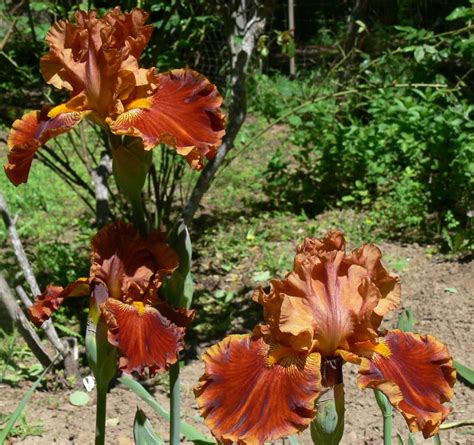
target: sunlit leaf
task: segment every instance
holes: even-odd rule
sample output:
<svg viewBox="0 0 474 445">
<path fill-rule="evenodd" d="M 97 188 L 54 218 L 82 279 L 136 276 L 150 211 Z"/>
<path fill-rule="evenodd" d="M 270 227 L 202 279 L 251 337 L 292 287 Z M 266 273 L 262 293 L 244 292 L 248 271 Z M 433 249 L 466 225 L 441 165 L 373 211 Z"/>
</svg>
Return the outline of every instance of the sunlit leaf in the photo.
<svg viewBox="0 0 474 445">
<path fill-rule="evenodd" d="M 447 21 L 451 21 L 467 17 L 473 17 L 474 15 L 474 11 L 472 8 L 464 7 L 456 7 L 446 18 Z"/>
<path fill-rule="evenodd" d="M 471 385 L 474 385 L 474 370 L 462 364 L 455 360 L 454 361 L 454 367 L 455 367 L 458 374 L 460 376 L 465 380 Z"/>
<path fill-rule="evenodd" d="M 72 405 L 77 406 L 86 406 L 90 399 L 89 395 L 85 392 L 81 391 L 75 391 L 69 396 L 69 400 Z"/>
<path fill-rule="evenodd" d="M 134 421 L 134 426 L 133 430 L 134 434 L 134 439 L 136 444 L 145 445 L 164 445 L 165 443 L 155 432 L 150 422 L 147 418 L 144 412 L 138 407 L 137 410 Z"/>
<path fill-rule="evenodd" d="M 397 323 L 397 328 L 404 332 L 413 332 L 414 325 L 416 321 L 412 310 L 410 306 L 409 308 L 404 309 L 400 315 L 399 319 Z"/>
</svg>

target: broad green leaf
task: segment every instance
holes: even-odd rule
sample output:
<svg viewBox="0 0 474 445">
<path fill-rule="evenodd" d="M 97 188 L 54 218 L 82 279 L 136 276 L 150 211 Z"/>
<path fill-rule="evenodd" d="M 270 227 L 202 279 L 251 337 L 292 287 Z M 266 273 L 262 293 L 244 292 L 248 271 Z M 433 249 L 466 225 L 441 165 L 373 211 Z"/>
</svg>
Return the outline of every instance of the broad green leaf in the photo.
<svg viewBox="0 0 474 445">
<path fill-rule="evenodd" d="M 424 58 L 425 54 L 425 51 L 423 47 L 422 46 L 418 46 L 415 50 L 414 53 L 414 57 L 416 61 L 416 62 L 420 63 Z"/>
<path fill-rule="evenodd" d="M 69 396 L 69 400 L 72 405 L 77 406 L 86 406 L 90 399 L 90 397 L 86 392 L 82 391 L 75 391 Z"/>
<path fill-rule="evenodd" d="M 456 7 L 446 18 L 447 21 L 451 21 L 467 17 L 473 17 L 474 15 L 474 11 L 472 8 L 464 7 Z"/>
<path fill-rule="evenodd" d="M 163 417 L 166 421 L 170 421 L 170 413 L 161 406 L 146 390 L 140 383 L 127 376 L 123 376 L 118 379 L 119 381 L 130 389 L 153 409 L 159 416 Z M 190 441 L 200 445 L 215 444 L 215 441 L 203 434 L 191 425 L 183 421 L 180 424 L 182 434 Z"/>
<path fill-rule="evenodd" d="M 458 362 L 458 361 L 454 360 L 454 367 L 455 367 L 458 374 L 471 385 L 474 385 L 474 370 Z"/>
<path fill-rule="evenodd" d="M 257 272 L 252 276 L 252 280 L 255 282 L 261 282 L 270 280 L 271 274 L 269 271 L 260 271 L 262 272 Z"/>
<path fill-rule="evenodd" d="M 412 310 L 410 306 L 409 308 L 404 309 L 402 313 L 400 315 L 399 319 L 397 323 L 397 328 L 404 332 L 412 332 L 416 321 Z"/>
<path fill-rule="evenodd" d="M 297 127 L 301 126 L 303 122 L 302 122 L 301 118 L 297 115 L 291 115 L 290 117 L 289 115 L 288 121 L 291 125 Z"/>
<path fill-rule="evenodd" d="M 8 436 L 16 422 L 23 412 L 36 389 L 45 375 L 49 372 L 59 357 L 59 354 L 46 369 L 45 367 L 43 372 L 30 388 L 25 394 L 15 410 L 10 416 L 8 421 L 6 425 L 0 432 L 0 442 L 1 444 L 5 443 Z"/>
<path fill-rule="evenodd" d="M 135 443 L 141 445 L 165 445 L 165 443 L 155 432 L 150 422 L 147 418 L 144 412 L 138 407 L 137 410 L 134 421 L 134 426 L 133 430 Z"/>
</svg>

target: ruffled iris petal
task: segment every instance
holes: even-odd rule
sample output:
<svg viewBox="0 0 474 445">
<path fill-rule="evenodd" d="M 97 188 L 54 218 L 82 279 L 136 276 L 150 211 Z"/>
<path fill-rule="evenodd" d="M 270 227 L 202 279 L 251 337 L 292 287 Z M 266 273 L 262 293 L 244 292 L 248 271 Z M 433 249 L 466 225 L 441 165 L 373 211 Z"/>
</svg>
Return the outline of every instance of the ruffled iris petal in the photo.
<svg viewBox="0 0 474 445">
<path fill-rule="evenodd" d="M 178 259 L 176 254 L 164 241 L 164 234 L 155 230 L 146 238 L 141 237 L 132 224 L 128 224 L 121 221 L 117 221 L 102 228 L 92 240 L 92 263 L 91 276 L 107 285 L 109 295 L 116 299 L 136 299 L 144 294 L 150 285 L 155 289 L 159 287 L 164 276 L 172 273 L 178 266 Z"/>
<path fill-rule="evenodd" d="M 84 112 L 72 111 L 61 113 L 53 118 L 48 117 L 48 109 L 46 108 L 41 111 L 33 111 L 25 114 L 22 118 L 15 121 L 9 134 L 8 143 L 10 150 L 8 154 L 8 161 L 4 166 L 5 172 L 11 182 L 15 185 L 27 182 L 28 177 L 33 158 L 38 148 L 50 139 L 68 131 L 78 124 L 82 119 Z"/>
<path fill-rule="evenodd" d="M 372 322 L 375 326 L 379 326 L 384 315 L 393 310 L 400 304 L 401 298 L 401 290 L 400 281 L 398 277 L 390 275 L 383 266 L 381 262 L 382 254 L 379 248 L 372 244 L 367 244 L 353 251 L 348 261 L 352 263 L 357 264 L 365 268 L 369 275 L 371 280 L 377 287 L 380 292 L 380 299 L 374 310 L 372 317 Z"/>
<path fill-rule="evenodd" d="M 299 354 L 293 351 L 292 355 L 272 357 L 267 357 L 271 347 L 261 339 L 256 339 L 246 335 L 232 335 L 210 348 L 203 355 L 206 369 L 195 392 L 198 405 L 207 425 L 218 440 L 223 442 L 256 443 L 260 444 L 301 431 L 307 427 L 315 414 L 314 403 L 320 392 L 320 354 Z"/>
<path fill-rule="evenodd" d="M 270 291 L 258 290 L 253 299 L 264 306 L 264 317 L 271 335 L 276 341 L 301 351 L 308 351 L 316 347 L 324 356 L 332 357 L 338 349 L 347 349 L 351 343 L 372 340 L 377 337 L 376 329 L 380 323 L 380 315 L 395 307 L 400 295 L 398 278 L 389 275 L 380 263 L 381 253 L 375 246 L 367 245 L 349 255 L 345 253 L 345 240 L 341 231 L 328 232 L 324 239 L 308 238 L 297 248 L 293 270 L 282 280 L 272 280 Z"/>
<path fill-rule="evenodd" d="M 31 319 L 38 328 L 44 322 L 50 318 L 53 312 L 57 311 L 67 297 L 73 297 L 89 295 L 90 287 L 87 278 L 81 278 L 75 282 L 67 285 L 66 288 L 52 285 L 48 286 L 44 292 L 37 297 L 33 305 L 28 310 Z"/>
<path fill-rule="evenodd" d="M 120 362 L 120 369 L 129 373 L 136 371 L 143 374 L 145 367 L 149 369 L 150 374 L 165 370 L 172 364 L 176 362 L 178 353 L 183 349 L 184 328 L 177 326 L 164 317 L 157 309 L 139 303 L 128 304 L 109 298 L 101 307 L 109 328 L 109 342 L 118 347 L 121 355 Z"/>
<path fill-rule="evenodd" d="M 432 336 L 428 335 L 416 335 L 395 330 L 390 332 L 383 338 L 391 353 L 389 357 L 385 358 L 378 354 L 373 354 L 371 359 L 362 358 L 358 381 L 361 388 L 373 388 L 378 389 L 385 393 L 391 402 L 402 414 L 405 418 L 411 431 L 422 431 L 424 438 L 432 436 L 436 434 L 442 421 L 446 418 L 450 410 L 441 404 L 450 400 L 453 395 L 452 388 L 455 382 L 455 371 L 452 365 L 452 359 L 445 346 Z"/>
<path fill-rule="evenodd" d="M 224 118 L 220 110 L 222 99 L 215 86 L 208 81 L 205 77 L 190 69 L 178 69 L 156 76 L 157 89 L 153 95 L 147 99 L 137 100 L 129 105 L 127 111 L 120 115 L 114 120 L 108 120 L 112 131 L 117 134 L 125 134 L 142 138 L 147 149 L 152 148 L 161 142 L 176 147 L 179 154 L 183 155 L 194 168 L 202 168 L 202 160 L 205 156 L 210 159 L 214 156 L 224 134 Z"/>
</svg>

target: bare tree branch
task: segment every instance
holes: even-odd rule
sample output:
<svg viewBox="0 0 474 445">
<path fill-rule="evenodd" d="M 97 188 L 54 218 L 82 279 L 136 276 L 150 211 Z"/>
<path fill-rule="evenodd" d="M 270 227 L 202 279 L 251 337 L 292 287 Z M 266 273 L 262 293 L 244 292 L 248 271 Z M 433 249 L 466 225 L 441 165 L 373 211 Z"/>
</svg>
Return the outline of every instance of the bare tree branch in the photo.
<svg viewBox="0 0 474 445">
<path fill-rule="evenodd" d="M 8 232 L 10 240 L 19 264 L 24 276 L 33 296 L 37 296 L 41 294 L 41 292 L 23 247 L 14 223 L 11 219 L 6 202 L 2 194 L 0 192 L 0 213 Z M 45 332 L 49 340 L 56 349 L 63 357 L 67 355 L 67 349 L 59 337 L 50 319 L 43 323 L 42 328 Z"/>
<path fill-rule="evenodd" d="M 100 228 L 107 224 L 109 217 L 110 210 L 109 199 L 108 178 L 112 171 L 112 161 L 110 155 L 106 152 L 104 152 L 99 165 L 91 170 L 90 173 L 94 184 L 96 201 L 96 223 L 98 228 Z"/>
<path fill-rule="evenodd" d="M 27 344 L 40 363 L 45 367 L 49 366 L 53 360 L 42 344 L 41 341 L 24 314 L 13 295 L 11 290 L 2 274 L 0 272 L 0 301 L 5 308 L 10 318 L 21 334 Z"/>
</svg>

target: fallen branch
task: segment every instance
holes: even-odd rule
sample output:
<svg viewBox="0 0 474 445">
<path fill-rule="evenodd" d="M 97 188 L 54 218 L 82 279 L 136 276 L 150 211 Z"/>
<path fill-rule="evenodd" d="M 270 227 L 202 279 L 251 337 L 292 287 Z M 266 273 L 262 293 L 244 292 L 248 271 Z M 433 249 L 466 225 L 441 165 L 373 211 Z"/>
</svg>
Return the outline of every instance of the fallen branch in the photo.
<svg viewBox="0 0 474 445">
<path fill-rule="evenodd" d="M 2 194 L 0 192 L 0 213 L 7 229 L 11 243 L 21 269 L 33 296 L 37 296 L 41 294 L 41 292 L 23 247 L 14 223 L 9 214 L 6 202 Z M 45 332 L 48 339 L 58 352 L 64 357 L 68 354 L 68 348 L 63 344 L 50 320 L 43 323 L 42 328 Z"/>
<path fill-rule="evenodd" d="M 0 274 L 0 301 L 5 308 L 10 318 L 39 362 L 45 367 L 47 367 L 51 364 L 53 360 L 42 344 L 40 339 L 25 316 L 22 310 L 18 304 L 8 284 L 2 274 Z"/>
</svg>

